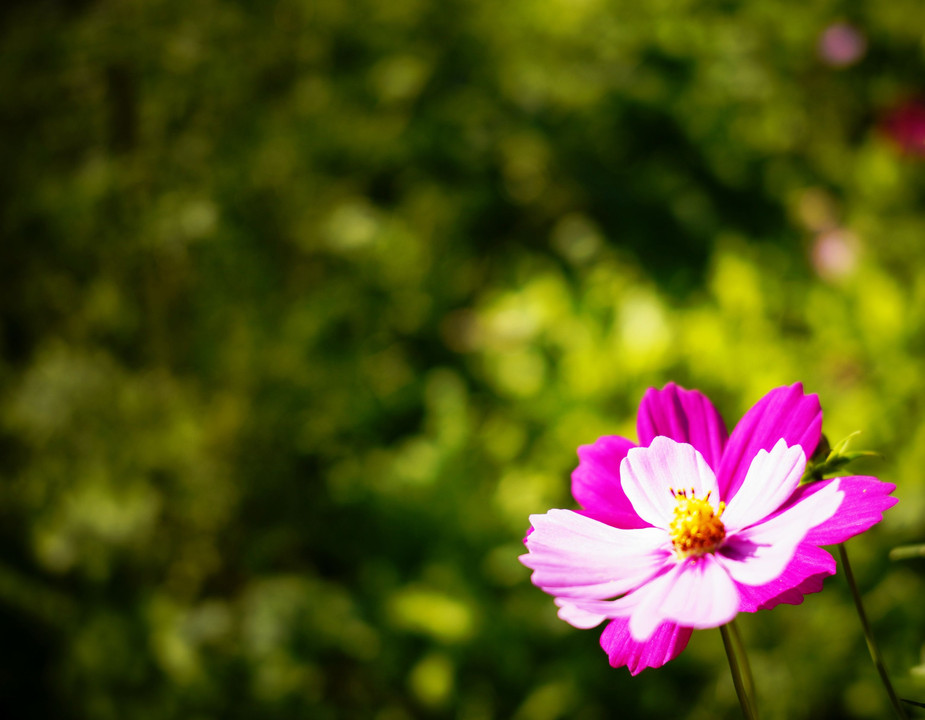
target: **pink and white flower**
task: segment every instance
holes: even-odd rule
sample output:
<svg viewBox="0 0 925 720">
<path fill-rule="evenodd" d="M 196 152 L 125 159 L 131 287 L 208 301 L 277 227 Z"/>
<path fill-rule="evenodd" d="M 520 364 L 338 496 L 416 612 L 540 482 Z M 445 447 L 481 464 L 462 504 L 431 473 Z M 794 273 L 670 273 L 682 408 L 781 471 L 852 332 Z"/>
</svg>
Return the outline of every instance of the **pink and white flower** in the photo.
<svg viewBox="0 0 925 720">
<path fill-rule="evenodd" d="M 583 510 L 556 510 L 530 517 L 532 526 L 521 561 L 533 570 L 533 583 L 555 597 L 560 617 L 576 627 L 591 628 L 609 619 L 600 641 L 614 667 L 626 665 L 632 674 L 667 663 L 684 649 L 694 628 L 715 628 L 730 621 L 738 613 L 770 608 L 781 603 L 800 604 L 805 594 L 820 591 L 824 577 L 835 573 L 835 562 L 819 545 L 839 543 L 871 527 L 896 500 L 889 496 L 895 486 L 872 477 L 852 476 L 799 485 L 807 459 L 820 440 L 822 415 L 817 395 L 805 395 L 800 384 L 772 390 L 741 419 L 730 437 L 718 412 L 704 395 L 670 384 L 662 390 L 650 389 L 642 399 L 636 423 L 641 444 L 610 435 L 579 449 L 580 462 L 572 477 L 572 491 Z"/>
</svg>

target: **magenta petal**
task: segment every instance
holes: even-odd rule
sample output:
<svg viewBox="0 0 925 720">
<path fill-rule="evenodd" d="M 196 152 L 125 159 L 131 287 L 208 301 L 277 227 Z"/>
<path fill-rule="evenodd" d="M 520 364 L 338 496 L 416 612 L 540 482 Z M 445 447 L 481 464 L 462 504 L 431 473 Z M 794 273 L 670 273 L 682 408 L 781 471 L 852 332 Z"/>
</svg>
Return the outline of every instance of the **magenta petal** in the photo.
<svg viewBox="0 0 925 720">
<path fill-rule="evenodd" d="M 801 582 L 798 586 L 791 588 L 777 595 L 761 604 L 758 608 L 760 610 L 767 610 L 782 604 L 798 605 L 802 603 L 806 595 L 820 592 L 823 588 L 825 578 L 829 577 L 831 573 L 820 573 L 811 576 Z"/>
<path fill-rule="evenodd" d="M 792 559 L 781 575 L 772 581 L 762 586 L 752 586 L 736 583 L 740 596 L 739 612 L 754 612 L 760 609 L 769 609 L 779 604 L 800 604 L 805 594 L 821 591 L 824 578 L 833 575 L 836 569 L 835 561 L 827 551 L 807 542 L 803 542 L 797 548 Z"/>
<path fill-rule="evenodd" d="M 623 437 L 615 436 L 602 436 L 591 445 L 583 445 L 578 448 L 579 464 L 572 474 L 572 493 L 575 499 L 586 510 L 583 514 L 616 527 L 629 529 L 645 527 L 649 524 L 641 520 L 623 491 L 620 480 L 620 465 L 627 452 L 636 445 Z"/>
<path fill-rule="evenodd" d="M 662 391 L 651 387 L 645 394 L 640 404 L 637 419 L 637 428 L 640 444 L 646 447 L 658 435 L 666 436 L 676 441 L 691 444 L 701 453 L 711 468 L 716 471 L 719 465 L 728 436 L 727 430 L 723 419 L 707 397 L 698 391 L 684 389 L 670 382 Z"/>
<path fill-rule="evenodd" d="M 821 436 L 822 412 L 817 394 L 805 395 L 801 382 L 793 385 L 774 389 L 766 395 L 744 415 L 734 429 L 727 443 L 717 474 L 721 497 L 729 502 L 741 485 L 753 459 L 760 450 L 770 451 L 780 439 L 785 439 L 787 446 L 800 445 L 806 458 L 811 458 Z"/>
<path fill-rule="evenodd" d="M 647 668 L 658 668 L 679 655 L 687 645 L 692 633 L 692 628 L 683 627 L 669 622 L 663 623 L 647 641 L 641 642 L 634 640 L 628 628 L 628 618 L 616 618 L 607 625 L 602 633 L 600 642 L 603 649 L 608 655 L 611 667 L 626 666 L 633 676 Z"/>
<path fill-rule="evenodd" d="M 895 485 L 867 476 L 849 476 L 805 485 L 798 488 L 788 503 L 797 502 L 818 492 L 831 483 L 838 483 L 838 488 L 845 496 L 835 515 L 811 530 L 804 541 L 819 545 L 827 545 L 840 543 L 865 531 L 882 520 L 882 513 L 897 503 L 897 498 L 891 497 L 890 493 L 895 489 Z"/>
</svg>

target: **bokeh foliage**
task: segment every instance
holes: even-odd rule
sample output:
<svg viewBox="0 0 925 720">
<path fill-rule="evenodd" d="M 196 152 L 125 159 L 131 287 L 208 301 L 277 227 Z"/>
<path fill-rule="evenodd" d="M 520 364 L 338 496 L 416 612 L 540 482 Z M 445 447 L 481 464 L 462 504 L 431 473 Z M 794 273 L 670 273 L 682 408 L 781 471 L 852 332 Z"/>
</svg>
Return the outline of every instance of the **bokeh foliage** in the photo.
<svg viewBox="0 0 925 720">
<path fill-rule="evenodd" d="M 862 469 L 897 483 L 900 502 L 880 527 L 850 544 L 871 616 L 902 694 L 924 701 L 925 560 L 889 564 L 889 547 L 925 539 L 925 377 L 925 165 L 884 136 L 882 114 L 923 89 L 925 8 L 915 1 L 689 2 L 682 0 L 447 0 L 283 0 L 267 3 L 221 0 L 45 0 L 4 6 L 0 35 L 4 173 L 0 177 L 0 654 L 0 714 L 20 718 L 492 718 L 736 717 L 738 712 L 717 632 L 699 632 L 679 660 L 636 678 L 609 668 L 594 633 L 570 629 L 516 561 L 529 513 L 570 506 L 568 479 L 578 446 L 606 433 L 634 434 L 634 409 L 645 388 L 674 380 L 709 393 L 731 424 L 770 387 L 799 380 L 821 396 L 831 439 L 862 429 L 859 445 L 884 454 Z M 887 712 L 840 576 L 803 604 L 743 618 L 765 718 L 876 718 Z M 846 18 L 865 34 L 868 53 L 853 67 L 831 68 L 816 53 L 821 30 Z"/>
</svg>

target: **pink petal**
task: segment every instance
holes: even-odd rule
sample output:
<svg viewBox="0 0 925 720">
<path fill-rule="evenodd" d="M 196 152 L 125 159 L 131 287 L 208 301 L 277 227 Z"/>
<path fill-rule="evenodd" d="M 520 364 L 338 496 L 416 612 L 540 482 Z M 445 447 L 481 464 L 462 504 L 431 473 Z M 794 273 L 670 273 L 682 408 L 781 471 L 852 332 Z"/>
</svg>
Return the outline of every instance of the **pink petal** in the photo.
<svg viewBox="0 0 925 720">
<path fill-rule="evenodd" d="M 845 496 L 836 514 L 824 522 L 813 528 L 807 536 L 806 541 L 821 545 L 826 545 L 840 543 L 865 531 L 882 520 L 882 513 L 897 503 L 898 499 L 890 496 L 896 486 L 891 483 L 883 482 L 874 477 L 864 476 L 851 476 L 813 483 L 800 487 L 794 495 L 793 502 L 797 502 L 823 490 L 826 485 L 837 482 L 838 488 Z"/>
<path fill-rule="evenodd" d="M 714 471 L 718 468 L 728 434 L 724 421 L 707 397 L 698 391 L 685 389 L 669 382 L 662 391 L 651 387 L 645 394 L 640 404 L 637 419 L 637 430 L 641 446 L 649 445 L 656 436 L 666 436 L 677 441 L 693 445 L 703 456 L 707 463 Z"/>
<path fill-rule="evenodd" d="M 825 579 L 835 573 L 819 573 L 810 576 L 804 580 L 797 586 L 790 588 L 767 601 L 761 604 L 758 609 L 765 610 L 775 607 L 780 604 L 798 605 L 802 603 L 806 595 L 820 592 L 823 588 Z"/>
<path fill-rule="evenodd" d="M 635 447 L 633 442 L 618 436 L 602 436 L 591 445 L 583 445 L 578 448 L 579 465 L 572 474 L 572 493 L 578 503 L 586 510 L 585 514 L 616 527 L 628 528 L 636 528 L 648 526 L 639 517 L 624 493 L 620 481 L 620 464 L 630 448 Z"/>
<path fill-rule="evenodd" d="M 833 516 L 841 504 L 844 494 L 838 491 L 837 483 L 829 486 L 763 521 L 726 538 L 716 557 L 737 583 L 755 586 L 767 584 L 780 577 L 793 558 L 797 548 L 812 528 Z"/>
<path fill-rule="evenodd" d="M 634 640 L 641 641 L 650 638 L 659 626 L 667 620 L 687 627 L 700 628 L 717 627 L 730 621 L 738 612 L 739 594 L 728 573 L 711 553 L 679 562 L 670 571 L 655 578 L 623 600 L 633 598 L 629 627 Z"/>
<path fill-rule="evenodd" d="M 677 502 L 670 489 L 693 489 L 697 497 L 703 498 L 711 492 L 710 504 L 718 511 L 717 489 L 715 475 L 707 465 L 702 456 L 693 446 L 676 442 L 666 437 L 656 437 L 649 447 L 631 448 L 621 465 L 621 482 L 624 492 L 640 517 L 654 526 L 667 529 L 673 517 Z"/>
<path fill-rule="evenodd" d="M 669 559 L 663 563 L 656 573 L 642 582 L 636 590 L 616 599 L 610 600 L 573 596 L 556 598 L 555 602 L 560 608 L 559 617 L 569 622 L 591 623 L 595 620 L 612 619 L 620 617 L 629 617 L 641 604 L 653 604 L 652 589 L 666 587 L 658 581 L 665 575 L 676 571 L 677 563 Z"/>
<path fill-rule="evenodd" d="M 670 623 L 661 624 L 647 641 L 639 642 L 633 639 L 628 627 L 629 618 L 616 618 L 607 625 L 601 636 L 600 645 L 608 655 L 611 667 L 627 666 L 631 674 L 635 676 L 644 669 L 660 667 L 680 654 L 687 645 L 693 629 Z"/>
<path fill-rule="evenodd" d="M 559 607 L 558 613 L 558 617 L 574 627 L 581 629 L 589 629 L 595 627 L 608 618 L 606 616 L 586 609 L 570 599 L 556 597 L 553 602 Z"/>
<path fill-rule="evenodd" d="M 800 445 L 806 458 L 811 457 L 821 436 L 822 413 L 817 394 L 805 395 L 801 382 L 788 387 L 782 387 L 772 390 L 747 412 L 735 427 L 726 445 L 717 475 L 722 498 L 729 502 L 738 490 L 744 479 L 753 458 L 762 449 L 769 451 L 782 437 L 789 446 Z"/>
<path fill-rule="evenodd" d="M 804 595 L 820 591 L 825 577 L 833 575 L 836 570 L 835 561 L 828 552 L 810 543 L 804 541 L 797 548 L 792 559 L 782 574 L 767 584 L 759 586 L 750 586 L 737 583 L 740 596 L 739 611 L 744 612 L 754 612 L 760 609 L 770 609 L 781 603 L 792 604 L 801 604 Z"/>
<path fill-rule="evenodd" d="M 722 516 L 722 520 L 728 532 L 744 528 L 765 518 L 778 509 L 791 495 L 798 486 L 805 467 L 805 458 L 800 446 L 787 447 L 786 442 L 781 438 L 770 451 L 760 450 L 753 460 L 739 490 L 728 504 Z"/>
<path fill-rule="evenodd" d="M 670 553 L 665 532 L 654 528 L 627 530 L 615 528 L 572 511 L 554 509 L 543 515 L 531 515 L 530 520 L 534 530 L 526 539 L 528 554 L 520 556 L 521 563 L 534 570 L 532 582 L 555 597 L 601 599 L 625 593 L 637 587 L 661 569 Z"/>
</svg>

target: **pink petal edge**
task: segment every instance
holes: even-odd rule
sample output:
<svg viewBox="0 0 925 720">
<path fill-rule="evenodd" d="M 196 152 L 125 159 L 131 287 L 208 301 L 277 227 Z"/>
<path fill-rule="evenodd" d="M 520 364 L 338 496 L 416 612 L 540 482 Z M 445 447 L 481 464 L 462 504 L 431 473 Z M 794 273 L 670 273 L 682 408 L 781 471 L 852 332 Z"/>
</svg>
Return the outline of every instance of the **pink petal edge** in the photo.
<svg viewBox="0 0 925 720">
<path fill-rule="evenodd" d="M 807 536 L 805 541 L 818 545 L 829 545 L 843 542 L 867 530 L 882 520 L 884 512 L 896 504 L 899 500 L 891 495 L 896 485 L 868 476 L 848 476 L 814 483 L 799 487 L 790 501 L 797 502 L 823 490 L 827 484 L 838 482 L 838 489 L 845 495 L 837 512 L 829 519 L 813 528 Z"/>
<path fill-rule="evenodd" d="M 613 526 L 630 529 L 644 527 L 649 524 L 640 518 L 623 491 L 620 480 L 620 465 L 629 450 L 636 445 L 630 441 L 619 436 L 601 436 L 594 443 L 578 447 L 579 464 L 572 474 L 571 479 L 572 495 L 588 515 Z"/>
<path fill-rule="evenodd" d="M 741 612 L 753 612 L 772 608 L 779 604 L 802 604 L 804 595 L 820 591 L 825 578 L 836 573 L 836 563 L 829 553 L 813 544 L 804 541 L 797 548 L 792 559 L 781 575 L 769 583 L 759 586 L 750 586 L 737 583 L 740 596 L 740 604 L 739 608 Z"/>
<path fill-rule="evenodd" d="M 730 502 L 741 485 L 753 459 L 761 449 L 770 451 L 780 439 L 784 439 L 788 446 L 800 445 L 806 458 L 811 457 L 821 437 L 822 411 L 816 394 L 805 395 L 801 382 L 793 385 L 776 388 L 768 393 L 746 413 L 733 430 L 726 445 L 717 475 L 722 499 Z"/>
<path fill-rule="evenodd" d="M 648 446 L 656 436 L 666 436 L 676 441 L 691 444 L 702 454 L 707 463 L 715 472 L 718 468 L 729 433 L 721 416 L 707 397 L 699 391 L 685 389 L 673 383 L 669 383 L 661 390 L 649 388 L 641 400 L 637 416 L 637 429 L 640 445 Z"/>
<path fill-rule="evenodd" d="M 615 668 L 626 666 L 633 677 L 648 668 L 658 668 L 675 658 L 686 648 L 692 633 L 692 629 L 667 622 L 660 625 L 647 641 L 639 642 L 633 639 L 628 626 L 628 618 L 615 618 L 609 623 L 602 632 L 600 640 L 601 647 L 607 653 L 611 667 Z"/>
</svg>

